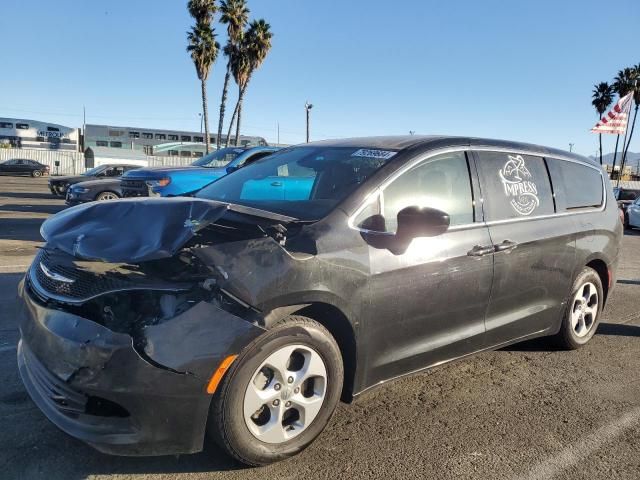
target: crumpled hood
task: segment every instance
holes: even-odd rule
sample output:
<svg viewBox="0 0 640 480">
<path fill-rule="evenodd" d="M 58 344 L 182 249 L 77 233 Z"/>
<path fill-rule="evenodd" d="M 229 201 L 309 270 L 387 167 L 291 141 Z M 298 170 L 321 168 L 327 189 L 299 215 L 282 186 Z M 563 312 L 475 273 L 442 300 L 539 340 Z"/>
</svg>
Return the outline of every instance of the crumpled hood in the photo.
<svg viewBox="0 0 640 480">
<path fill-rule="evenodd" d="M 41 228 L 41 235 L 46 241 L 48 247 L 57 248 L 77 258 L 115 263 L 135 263 L 171 257 L 196 234 L 198 230 L 222 217 L 228 208 L 227 204 L 196 198 L 143 198 L 121 200 L 114 202 L 93 202 L 71 208 L 57 214 L 44 222 Z"/>
</svg>

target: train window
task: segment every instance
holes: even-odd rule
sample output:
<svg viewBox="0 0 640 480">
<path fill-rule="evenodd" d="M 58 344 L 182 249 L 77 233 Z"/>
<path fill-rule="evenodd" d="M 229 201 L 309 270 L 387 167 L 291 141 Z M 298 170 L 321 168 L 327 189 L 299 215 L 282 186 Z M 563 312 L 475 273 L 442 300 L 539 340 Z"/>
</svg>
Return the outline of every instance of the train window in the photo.
<svg viewBox="0 0 640 480">
<path fill-rule="evenodd" d="M 123 135 L 124 133 L 123 131 L 113 130 L 109 130 L 108 135 L 112 137 L 118 137 Z"/>
<path fill-rule="evenodd" d="M 169 150 L 168 153 L 169 156 L 178 156 L 179 154 L 179 152 L 175 150 Z"/>
<path fill-rule="evenodd" d="M 133 131 L 129 131 L 129 138 L 140 138 L 140 132 Z"/>
<path fill-rule="evenodd" d="M 122 148 L 122 142 L 118 141 L 111 141 L 110 144 L 111 147 L 114 148 Z"/>
<path fill-rule="evenodd" d="M 191 152 L 189 151 L 181 151 L 180 154 L 180 156 L 185 157 L 189 157 L 191 156 Z"/>
<path fill-rule="evenodd" d="M 178 139 L 178 135 L 169 134 L 168 137 L 169 140 L 177 141 Z"/>
<path fill-rule="evenodd" d="M 159 140 L 164 140 L 166 139 L 166 135 L 164 134 L 160 134 L 156 133 L 155 136 L 156 139 Z"/>
<path fill-rule="evenodd" d="M 153 138 L 153 134 L 148 132 L 143 132 L 143 135 L 142 133 L 143 138 L 147 139 L 151 139 Z"/>
<path fill-rule="evenodd" d="M 195 142 L 203 143 L 204 142 L 204 138 L 200 136 L 194 136 L 193 139 L 194 143 Z"/>
<path fill-rule="evenodd" d="M 60 130 L 59 128 L 55 127 L 48 126 L 47 129 L 47 131 L 52 132 L 59 132 Z"/>
<path fill-rule="evenodd" d="M 96 146 L 101 147 L 108 147 L 108 143 L 107 141 L 97 140 L 96 142 Z"/>
<path fill-rule="evenodd" d="M 29 124 L 23 123 L 16 123 L 16 129 L 29 129 Z"/>
<path fill-rule="evenodd" d="M 181 137 L 181 141 L 186 141 L 190 142 L 191 140 L 191 136 L 186 135 L 182 135 Z"/>
<path fill-rule="evenodd" d="M 203 157 L 203 152 L 195 151 L 194 153 L 193 151 L 193 156 L 198 158 Z"/>
<path fill-rule="evenodd" d="M 0 128 L 7 128 L 12 129 L 13 127 L 13 123 L 7 122 L 0 122 Z"/>
</svg>

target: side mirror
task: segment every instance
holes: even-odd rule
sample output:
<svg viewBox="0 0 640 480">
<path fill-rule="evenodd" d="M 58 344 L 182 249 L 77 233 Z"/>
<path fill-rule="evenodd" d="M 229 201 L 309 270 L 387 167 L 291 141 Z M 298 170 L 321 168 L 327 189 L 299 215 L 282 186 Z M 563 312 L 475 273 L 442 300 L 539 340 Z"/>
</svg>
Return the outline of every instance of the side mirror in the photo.
<svg viewBox="0 0 640 480">
<path fill-rule="evenodd" d="M 447 231 L 450 225 L 450 218 L 448 214 L 440 210 L 428 207 L 409 206 L 403 209 L 397 214 L 397 231 L 396 236 L 403 239 L 411 239 L 419 237 L 431 237 L 439 235 Z"/>
</svg>

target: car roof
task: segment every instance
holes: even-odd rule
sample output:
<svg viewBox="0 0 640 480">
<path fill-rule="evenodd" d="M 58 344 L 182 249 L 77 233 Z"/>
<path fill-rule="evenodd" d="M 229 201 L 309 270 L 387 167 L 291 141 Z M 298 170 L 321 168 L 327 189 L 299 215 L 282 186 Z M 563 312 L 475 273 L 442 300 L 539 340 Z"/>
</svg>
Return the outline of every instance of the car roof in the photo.
<svg viewBox="0 0 640 480">
<path fill-rule="evenodd" d="M 400 136 L 379 136 L 324 140 L 300 145 L 319 146 L 325 146 L 382 149 L 401 151 L 409 149 L 419 151 L 458 146 L 479 147 L 490 147 L 535 153 L 574 159 L 581 162 L 599 166 L 596 162 L 588 158 L 571 152 L 544 146 L 527 143 L 504 140 L 473 137 L 434 135 L 402 135 Z"/>
</svg>

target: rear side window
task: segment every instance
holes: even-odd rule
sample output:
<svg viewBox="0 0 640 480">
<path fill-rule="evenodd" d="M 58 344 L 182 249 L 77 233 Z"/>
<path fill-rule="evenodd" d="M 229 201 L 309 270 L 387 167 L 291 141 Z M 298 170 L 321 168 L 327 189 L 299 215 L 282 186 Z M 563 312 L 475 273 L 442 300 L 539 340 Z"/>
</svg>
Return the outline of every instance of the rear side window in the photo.
<svg viewBox="0 0 640 480">
<path fill-rule="evenodd" d="M 540 216 L 554 213 L 554 201 L 549 178 L 543 158 L 534 156 L 502 152 L 477 152 L 478 160 L 478 168 L 481 177 L 484 212 L 486 221 L 495 221 Z"/>
<path fill-rule="evenodd" d="M 551 158 L 547 158 L 547 162 L 557 197 L 559 210 L 567 210 L 601 206 L 603 202 L 603 185 L 601 171 L 581 164 L 563 160 Z"/>
</svg>

